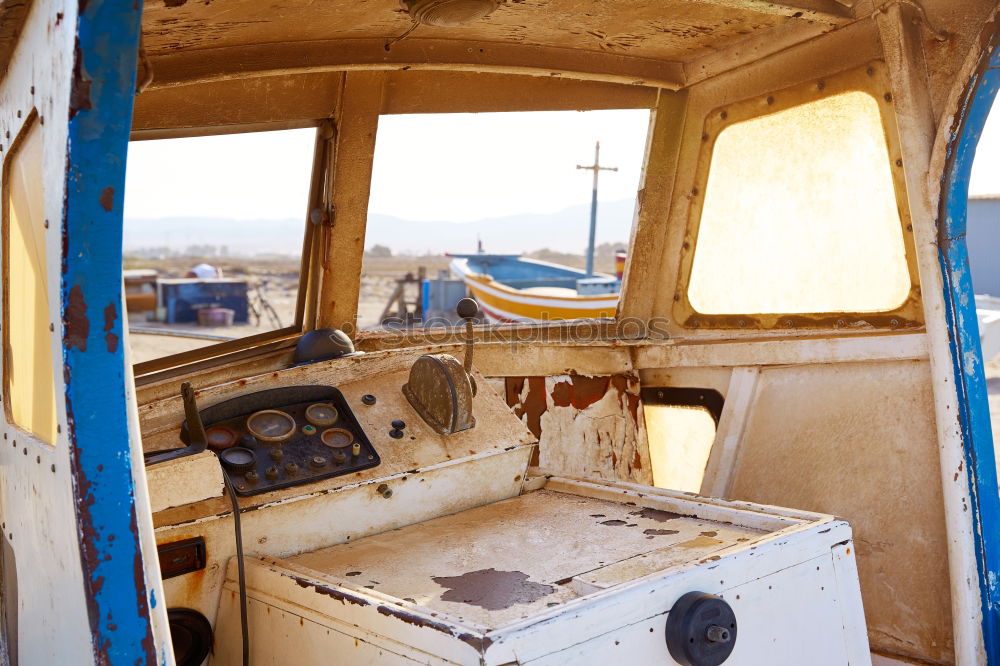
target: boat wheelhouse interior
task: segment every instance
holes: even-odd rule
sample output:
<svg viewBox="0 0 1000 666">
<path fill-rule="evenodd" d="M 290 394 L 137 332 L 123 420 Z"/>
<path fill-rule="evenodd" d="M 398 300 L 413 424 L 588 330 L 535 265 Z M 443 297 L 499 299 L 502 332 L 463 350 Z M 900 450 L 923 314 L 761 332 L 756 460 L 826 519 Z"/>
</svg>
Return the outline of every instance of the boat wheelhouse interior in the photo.
<svg viewBox="0 0 1000 666">
<path fill-rule="evenodd" d="M 85 2 L 35 0 L 0 7 L 4 419 L 0 448 L 0 625 L 5 663 L 350 664 L 999 664 L 1000 508 L 982 360 L 964 242 L 965 187 L 978 136 L 998 86 L 996 0 L 340 0 Z M 581 289 L 577 271 L 553 267 L 545 280 L 506 255 L 455 255 L 476 300 L 460 301 L 452 326 L 363 330 L 357 318 L 379 118 L 393 115 L 627 109 L 649 111 L 649 126 L 624 275 L 590 319 L 551 292 L 534 294 L 532 322 L 482 324 L 482 315 L 524 305 L 524 289 Z M 308 130 L 307 150 L 261 153 L 274 182 L 247 180 L 246 196 L 302 173 L 300 220 L 266 242 L 301 248 L 288 318 L 270 318 L 261 290 L 230 271 L 159 280 L 154 300 L 149 274 L 122 269 L 123 215 L 126 165 L 145 143 Z M 248 326 L 240 335 L 131 359 L 129 309 L 151 303 L 181 321 Z M 258 231 L 251 223 L 230 242 Z"/>
</svg>

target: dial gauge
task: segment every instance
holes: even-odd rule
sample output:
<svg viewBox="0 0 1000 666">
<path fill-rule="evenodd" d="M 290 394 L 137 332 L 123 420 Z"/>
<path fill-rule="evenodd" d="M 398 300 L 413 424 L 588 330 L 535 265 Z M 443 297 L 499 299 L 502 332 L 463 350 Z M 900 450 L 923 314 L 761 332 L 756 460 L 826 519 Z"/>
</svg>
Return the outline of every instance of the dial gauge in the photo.
<svg viewBox="0 0 1000 666">
<path fill-rule="evenodd" d="M 346 448 L 352 444 L 354 440 L 353 434 L 344 429 L 338 428 L 331 428 L 324 431 L 321 436 L 322 443 L 331 448 L 338 449 Z"/>
<path fill-rule="evenodd" d="M 207 446 L 213 450 L 218 451 L 229 448 L 235 445 L 238 437 L 238 433 L 228 426 L 221 425 L 210 427 L 206 431 Z"/>
<path fill-rule="evenodd" d="M 316 403 L 309 406 L 305 411 L 305 416 L 308 421 L 315 426 L 324 427 L 330 426 L 334 424 L 338 417 L 338 410 L 330 404 L 326 403 Z"/>
<path fill-rule="evenodd" d="M 264 410 L 252 414 L 246 421 L 247 430 L 259 440 L 269 442 L 282 441 L 292 436 L 296 430 L 296 424 L 293 418 L 287 413 L 277 410 Z"/>
</svg>

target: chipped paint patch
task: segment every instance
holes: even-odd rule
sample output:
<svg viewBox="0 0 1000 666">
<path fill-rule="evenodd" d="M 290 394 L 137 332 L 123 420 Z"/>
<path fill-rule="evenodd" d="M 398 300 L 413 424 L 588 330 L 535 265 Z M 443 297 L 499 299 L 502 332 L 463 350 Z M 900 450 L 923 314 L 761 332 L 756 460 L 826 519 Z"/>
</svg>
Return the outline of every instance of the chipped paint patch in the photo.
<svg viewBox="0 0 1000 666">
<path fill-rule="evenodd" d="M 119 338 L 113 331 L 117 317 L 117 309 L 115 303 L 110 303 L 104 310 L 104 327 L 106 347 L 109 353 L 114 353 L 117 351 Z"/>
<path fill-rule="evenodd" d="M 573 374 L 550 377 L 507 378 L 507 401 L 514 412 L 539 439 L 538 458 L 532 463 L 563 474 L 603 478 L 652 485 L 652 477 L 638 382 L 635 378 L 628 375 L 618 375 L 591 377 Z"/>
<path fill-rule="evenodd" d="M 87 341 L 90 325 L 87 316 L 87 306 L 81 286 L 77 284 L 69 290 L 68 303 L 65 308 L 64 313 L 65 344 L 68 349 L 76 348 L 83 352 L 87 352 Z"/>
<path fill-rule="evenodd" d="M 441 595 L 441 600 L 472 605 L 493 611 L 506 609 L 516 604 L 530 604 L 556 591 L 554 586 L 529 581 L 527 574 L 517 571 L 500 571 L 490 568 L 451 577 L 432 577 L 432 581 L 449 590 Z"/>
<path fill-rule="evenodd" d="M 680 514 L 668 511 L 650 508 L 644 508 L 639 511 L 630 513 L 630 515 L 636 515 L 640 517 L 662 523 L 666 521 L 684 517 Z"/>
</svg>

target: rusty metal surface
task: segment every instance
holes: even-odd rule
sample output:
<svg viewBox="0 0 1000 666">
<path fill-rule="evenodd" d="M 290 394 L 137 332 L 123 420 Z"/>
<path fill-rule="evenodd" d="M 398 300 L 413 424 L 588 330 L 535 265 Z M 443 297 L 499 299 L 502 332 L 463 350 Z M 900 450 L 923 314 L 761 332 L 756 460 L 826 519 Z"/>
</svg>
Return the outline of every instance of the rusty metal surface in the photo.
<svg viewBox="0 0 1000 666">
<path fill-rule="evenodd" d="M 378 535 L 289 558 L 288 563 L 319 572 L 336 584 L 372 589 L 399 599 L 412 600 L 417 606 L 486 629 L 495 629 L 587 594 L 594 589 L 573 582 L 578 576 L 603 588 L 623 583 L 657 569 L 637 570 L 635 561 L 644 560 L 664 566 L 697 561 L 719 550 L 762 537 L 764 531 L 616 502 L 541 489 L 518 497 Z"/>
<path fill-rule="evenodd" d="M 507 404 L 539 440 L 537 456 L 532 462 L 556 473 L 652 484 L 652 472 L 637 379 L 627 374 L 596 377 L 571 374 L 562 376 L 507 378 Z"/>
<path fill-rule="evenodd" d="M 616 54 L 633 54 L 646 58 L 674 59 L 694 57 L 754 33 L 785 24 L 797 12 L 802 19 L 808 10 L 794 7 L 798 2 L 778 3 L 694 3 L 682 0 L 662 0 L 653 4 L 614 0 L 597 3 L 588 0 L 522 0 L 502 5 L 493 15 L 469 25 L 452 28 L 421 28 L 400 44 L 430 35 L 449 40 L 468 40 L 481 44 L 494 42 L 529 45 L 545 44 L 564 49 L 575 49 Z M 413 23 L 397 3 L 360 3 L 353 0 L 335 0 L 318 5 L 306 0 L 282 0 L 276 4 L 263 5 L 247 0 L 238 0 L 221 5 L 185 0 L 169 0 L 146 8 L 143 19 L 144 44 L 151 55 L 182 50 L 230 47 L 262 41 L 277 42 L 341 39 L 361 40 L 366 39 L 388 40 L 402 35 Z M 830 1 L 831 10 L 839 6 Z"/>
<path fill-rule="evenodd" d="M 447 435 L 473 428 L 476 423 L 472 408 L 475 389 L 472 377 L 457 359 L 449 354 L 430 354 L 419 357 L 411 368 L 408 381 L 401 389 L 410 404 L 427 424 L 440 434 Z"/>
</svg>

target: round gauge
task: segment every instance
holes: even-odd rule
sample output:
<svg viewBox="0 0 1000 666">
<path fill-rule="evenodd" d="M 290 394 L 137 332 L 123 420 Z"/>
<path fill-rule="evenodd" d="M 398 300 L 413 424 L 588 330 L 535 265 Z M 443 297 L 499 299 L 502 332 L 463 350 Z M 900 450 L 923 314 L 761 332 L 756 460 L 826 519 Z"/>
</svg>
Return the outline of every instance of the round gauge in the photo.
<svg viewBox="0 0 1000 666">
<path fill-rule="evenodd" d="M 324 431 L 321 436 L 322 443 L 331 448 L 338 449 L 346 448 L 352 444 L 354 440 L 353 434 L 344 429 L 338 428 L 331 428 Z"/>
<path fill-rule="evenodd" d="M 236 444 L 238 437 L 238 433 L 231 428 L 224 426 L 214 426 L 206 429 L 207 446 L 211 449 L 217 451 L 229 448 Z"/>
<path fill-rule="evenodd" d="M 255 455 L 253 451 L 242 447 L 233 447 L 222 451 L 219 455 L 221 462 L 229 469 L 235 471 L 244 471 L 252 468 L 255 464 Z"/>
<path fill-rule="evenodd" d="M 255 413 L 248 417 L 246 425 L 249 432 L 259 440 L 269 442 L 282 441 L 292 436 L 296 430 L 296 424 L 293 418 L 287 413 L 276 410 L 264 410 Z"/>
<path fill-rule="evenodd" d="M 334 424 L 338 417 L 338 410 L 330 404 L 326 403 L 316 403 L 309 406 L 305 411 L 305 416 L 308 421 L 315 426 L 324 427 L 330 426 Z"/>
</svg>

